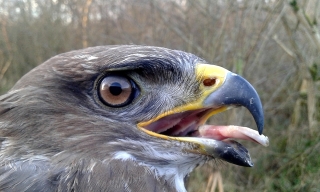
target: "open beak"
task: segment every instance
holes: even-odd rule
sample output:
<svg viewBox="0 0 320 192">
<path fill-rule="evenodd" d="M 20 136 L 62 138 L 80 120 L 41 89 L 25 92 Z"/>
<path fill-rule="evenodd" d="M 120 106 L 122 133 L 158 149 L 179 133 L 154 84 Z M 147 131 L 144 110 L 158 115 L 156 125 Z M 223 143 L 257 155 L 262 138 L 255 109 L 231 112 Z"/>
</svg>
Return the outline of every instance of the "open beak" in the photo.
<svg viewBox="0 0 320 192">
<path fill-rule="evenodd" d="M 246 148 L 239 143 L 231 139 L 241 139 L 250 140 L 265 146 L 269 143 L 267 136 L 262 135 L 264 122 L 263 110 L 261 102 L 257 93 L 250 83 L 240 76 L 218 66 L 205 64 L 197 64 L 196 69 L 196 74 L 201 94 L 198 99 L 185 105 L 174 108 L 148 121 L 139 123 L 138 127 L 149 135 L 164 139 L 193 143 L 196 147 L 191 152 L 197 153 L 221 159 L 231 163 L 243 166 L 253 166 L 250 156 Z M 237 106 L 243 106 L 249 110 L 253 117 L 257 125 L 258 131 L 245 127 L 229 125 L 230 126 L 212 125 L 205 125 L 205 123 L 211 116 Z"/>
</svg>

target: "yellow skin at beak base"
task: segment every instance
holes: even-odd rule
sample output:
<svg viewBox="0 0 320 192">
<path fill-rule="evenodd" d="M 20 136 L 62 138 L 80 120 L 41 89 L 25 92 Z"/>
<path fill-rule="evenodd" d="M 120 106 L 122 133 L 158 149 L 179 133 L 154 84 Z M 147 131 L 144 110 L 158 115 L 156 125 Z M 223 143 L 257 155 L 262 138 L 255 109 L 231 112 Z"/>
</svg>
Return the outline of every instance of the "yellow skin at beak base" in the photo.
<svg viewBox="0 0 320 192">
<path fill-rule="evenodd" d="M 180 141 L 191 142 L 199 144 L 200 150 L 196 152 L 205 153 L 205 149 L 195 138 L 189 137 L 173 137 L 160 134 L 150 131 L 144 128 L 142 128 L 166 116 L 178 113 L 189 111 L 202 109 L 206 108 L 210 108 L 210 106 L 204 106 L 204 101 L 209 95 L 220 87 L 224 82 L 229 71 L 219 66 L 207 64 L 197 64 L 195 68 L 195 74 L 199 84 L 199 88 L 201 93 L 199 98 L 192 102 L 185 105 L 179 106 L 157 116 L 157 117 L 145 122 L 141 122 L 137 124 L 139 129 L 143 130 L 143 131 L 152 136 L 168 140 L 175 140 Z M 216 109 L 211 110 L 201 118 L 199 124 L 202 125 L 206 122 L 208 118 L 218 113 L 225 111 L 230 108 L 224 106 Z M 205 86 L 203 82 L 206 79 L 216 79 L 215 83 L 211 86 Z"/>
</svg>

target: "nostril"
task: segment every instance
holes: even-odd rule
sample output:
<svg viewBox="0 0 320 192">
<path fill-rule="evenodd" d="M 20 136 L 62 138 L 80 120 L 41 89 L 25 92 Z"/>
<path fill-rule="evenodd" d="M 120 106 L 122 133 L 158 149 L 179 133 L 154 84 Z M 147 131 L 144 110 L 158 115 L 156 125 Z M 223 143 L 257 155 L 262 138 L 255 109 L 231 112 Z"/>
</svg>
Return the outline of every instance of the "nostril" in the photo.
<svg viewBox="0 0 320 192">
<path fill-rule="evenodd" d="M 208 78 L 203 80 L 203 85 L 206 86 L 212 86 L 216 84 L 216 78 Z"/>
</svg>

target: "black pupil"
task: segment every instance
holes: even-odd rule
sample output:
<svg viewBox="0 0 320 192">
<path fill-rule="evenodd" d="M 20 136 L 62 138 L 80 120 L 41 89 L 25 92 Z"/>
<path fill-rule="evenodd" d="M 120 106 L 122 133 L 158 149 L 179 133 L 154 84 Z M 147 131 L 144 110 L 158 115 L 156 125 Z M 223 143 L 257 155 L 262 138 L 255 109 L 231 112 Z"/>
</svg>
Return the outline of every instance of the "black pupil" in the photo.
<svg viewBox="0 0 320 192">
<path fill-rule="evenodd" d="M 122 93 L 122 89 L 121 84 L 117 82 L 113 82 L 110 86 L 109 89 L 110 93 L 115 96 L 117 96 L 121 94 Z"/>
</svg>

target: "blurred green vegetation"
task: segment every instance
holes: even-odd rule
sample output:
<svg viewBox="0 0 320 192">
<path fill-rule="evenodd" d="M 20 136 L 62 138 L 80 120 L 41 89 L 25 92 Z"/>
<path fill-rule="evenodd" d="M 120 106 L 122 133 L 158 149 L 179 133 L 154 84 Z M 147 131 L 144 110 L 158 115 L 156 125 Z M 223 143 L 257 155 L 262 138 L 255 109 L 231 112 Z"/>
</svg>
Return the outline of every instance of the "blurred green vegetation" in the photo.
<svg viewBox="0 0 320 192">
<path fill-rule="evenodd" d="M 189 176 L 188 191 L 214 191 L 212 186 L 215 173 L 221 174 L 225 191 L 320 191 L 320 160 L 319 156 L 320 146 L 320 66 L 320 26 L 317 22 L 320 18 L 320 0 L 296 1 L 279 0 L 275 1 L 257 1 L 243 0 L 239 1 L 191 0 L 111 0 L 107 1 L 99 0 L 0 0 L 0 95 L 9 90 L 19 78 L 33 68 L 49 58 L 63 52 L 90 46 L 117 44 L 138 44 L 160 46 L 191 52 L 205 59 L 210 63 L 217 64 L 240 74 L 250 81 L 258 91 L 264 105 L 266 122 L 264 134 L 270 138 L 270 146 L 266 148 L 247 142 L 241 142 L 248 148 L 255 163 L 254 168 L 244 168 L 219 161 L 215 161 L 200 167 Z M 254 122 L 247 111 L 243 109 L 236 109 L 213 117 L 210 121 L 215 124 L 236 124 L 255 128 Z"/>
</svg>

